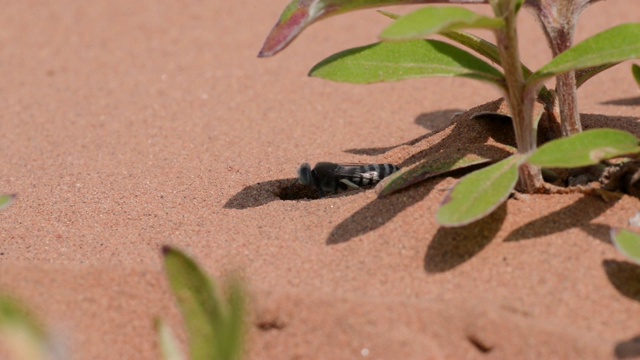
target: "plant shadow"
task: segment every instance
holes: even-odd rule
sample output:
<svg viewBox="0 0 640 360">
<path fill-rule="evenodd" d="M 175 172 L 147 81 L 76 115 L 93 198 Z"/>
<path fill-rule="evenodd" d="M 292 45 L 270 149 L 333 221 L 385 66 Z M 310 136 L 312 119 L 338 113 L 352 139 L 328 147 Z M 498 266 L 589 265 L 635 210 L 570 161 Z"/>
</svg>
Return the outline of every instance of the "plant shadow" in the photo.
<svg viewBox="0 0 640 360">
<path fill-rule="evenodd" d="M 640 266 L 634 263 L 625 261 L 609 260 L 603 260 L 603 267 L 610 282 L 619 293 L 630 299 L 640 302 Z"/>
<path fill-rule="evenodd" d="M 614 354 L 617 359 L 631 359 L 640 357 L 640 336 L 636 336 L 628 340 L 620 342 L 615 346 L 614 350 Z"/>
<path fill-rule="evenodd" d="M 507 242 L 519 241 L 546 236 L 564 231 L 573 228 L 579 228 L 586 232 L 593 237 L 605 243 L 610 243 L 609 236 L 609 227 L 604 225 L 594 224 L 588 223 L 592 220 L 595 219 L 614 205 L 617 201 L 612 201 L 606 202 L 599 198 L 594 196 L 586 195 L 573 203 L 542 217 L 532 221 L 516 229 L 506 236 L 504 241 Z"/>
<path fill-rule="evenodd" d="M 495 237 L 504 222 L 507 213 L 506 208 L 506 203 L 504 203 L 487 217 L 463 227 L 451 228 L 440 227 L 428 247 L 424 259 L 424 268 L 427 273 L 439 273 L 451 270 L 467 261 L 484 249 Z"/>
<path fill-rule="evenodd" d="M 436 178 L 431 181 L 427 181 L 413 188 L 412 191 L 401 191 L 393 195 L 382 198 L 377 198 L 350 216 L 335 227 L 326 240 L 326 245 L 334 245 L 346 242 L 356 237 L 364 235 L 382 226 L 391 220 L 407 208 L 417 203 L 426 197 L 443 178 Z"/>
<path fill-rule="evenodd" d="M 639 106 L 640 104 L 640 96 L 636 97 L 634 97 L 618 99 L 610 100 L 602 102 L 601 103 L 601 104 L 606 105 L 629 106 Z"/>
<path fill-rule="evenodd" d="M 375 156 L 383 154 L 396 148 L 402 146 L 411 146 L 416 144 L 423 140 L 432 136 L 443 130 L 453 122 L 454 115 L 463 111 L 462 109 L 449 109 L 420 114 L 420 115 L 415 118 L 414 122 L 424 128 L 430 131 L 430 132 L 408 141 L 400 144 L 386 147 L 358 148 L 347 149 L 343 152 L 359 155 Z"/>
</svg>

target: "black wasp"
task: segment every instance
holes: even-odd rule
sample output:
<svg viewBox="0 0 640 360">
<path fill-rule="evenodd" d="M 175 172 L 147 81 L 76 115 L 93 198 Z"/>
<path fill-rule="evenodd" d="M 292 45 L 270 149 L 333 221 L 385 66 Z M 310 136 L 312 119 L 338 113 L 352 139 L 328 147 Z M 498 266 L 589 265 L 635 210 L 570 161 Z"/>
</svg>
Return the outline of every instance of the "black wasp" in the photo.
<svg viewBox="0 0 640 360">
<path fill-rule="evenodd" d="M 304 185 L 310 185 L 316 187 L 320 193 L 320 197 L 324 197 L 328 193 L 337 193 L 338 189 L 346 190 L 348 188 L 358 189 L 362 186 L 371 186 L 376 184 L 382 179 L 399 170 L 398 166 L 391 164 L 340 164 L 328 162 L 319 162 L 312 170 L 308 163 L 302 164 L 298 171 L 298 181 Z"/>
</svg>

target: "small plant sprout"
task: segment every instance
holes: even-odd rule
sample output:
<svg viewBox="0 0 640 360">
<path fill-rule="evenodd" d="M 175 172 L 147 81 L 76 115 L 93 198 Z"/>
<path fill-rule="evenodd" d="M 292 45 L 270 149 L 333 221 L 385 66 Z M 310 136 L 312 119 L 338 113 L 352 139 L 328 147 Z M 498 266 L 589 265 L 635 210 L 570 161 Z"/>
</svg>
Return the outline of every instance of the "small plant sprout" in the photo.
<svg viewBox="0 0 640 360">
<path fill-rule="evenodd" d="M 245 302 L 244 293 L 238 281 L 229 281 L 224 297 L 218 293 L 215 285 L 194 260 L 178 250 L 164 246 L 163 251 L 166 274 L 171 288 L 181 311 L 188 332 L 190 358 L 194 360 L 239 360 L 242 356 L 244 341 L 244 326 Z M 164 359 L 169 360 L 183 359 L 175 339 L 171 331 L 161 320 L 156 320 L 156 328 Z"/>
<path fill-rule="evenodd" d="M 463 226 L 486 216 L 508 198 L 515 188 L 526 193 L 549 192 L 553 188 L 543 180 L 541 168 L 586 166 L 613 158 L 640 153 L 637 137 L 621 131 L 604 129 L 582 133 L 575 90 L 593 76 L 622 61 L 640 58 L 640 23 L 622 24 L 602 32 L 573 46 L 575 27 L 582 10 L 595 1 L 585 0 L 392 1 L 294 0 L 287 7 L 266 40 L 259 56 L 271 56 L 285 48 L 301 31 L 314 22 L 332 15 L 365 8 L 392 5 L 427 3 L 490 4 L 494 16 L 485 16 L 459 6 L 422 8 L 405 16 L 382 13 L 396 20 L 380 34 L 382 41 L 335 54 L 317 64 L 310 72 L 310 76 L 341 82 L 363 84 L 439 76 L 465 77 L 491 84 L 501 91 L 509 107 L 516 139 L 516 148 L 510 157 L 484 159 L 494 164 L 465 176 L 446 197 L 437 217 L 443 226 Z M 535 72 L 521 64 L 516 21 L 522 7 L 529 8 L 540 21 L 553 56 L 551 61 Z M 379 195 L 385 195 L 431 176 L 467 166 L 473 159 L 457 157 L 447 165 L 441 160 L 437 169 L 424 164 L 408 167 L 384 180 L 379 186 Z M 536 102 L 541 102 L 549 119 L 556 119 L 555 113 L 560 112 L 558 131 L 548 138 L 556 139 L 537 149 L 538 125 L 542 112 L 534 111 Z M 466 33 L 464 29 L 488 29 L 495 35 L 495 44 Z M 459 47 L 429 37 L 439 35 L 454 41 Z M 547 89 L 543 84 L 552 78 L 556 79 L 555 91 Z M 474 161 L 483 162 L 482 156 Z"/>
</svg>

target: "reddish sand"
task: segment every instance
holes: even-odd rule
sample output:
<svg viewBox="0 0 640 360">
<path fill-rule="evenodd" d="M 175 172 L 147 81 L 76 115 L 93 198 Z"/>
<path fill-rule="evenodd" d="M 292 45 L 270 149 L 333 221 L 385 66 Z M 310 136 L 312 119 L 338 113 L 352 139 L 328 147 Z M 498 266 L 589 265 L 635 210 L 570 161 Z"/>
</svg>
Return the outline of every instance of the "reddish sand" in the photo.
<svg viewBox="0 0 640 360">
<path fill-rule="evenodd" d="M 24 300 L 77 359 L 157 359 L 160 355 L 153 328 L 153 318 L 164 317 L 187 344 L 180 317 L 163 275 L 160 247 L 168 243 L 193 255 L 214 278 L 241 270 L 251 294 L 248 359 L 464 359 L 468 358 L 595 359 L 640 357 L 640 288 L 640 266 L 628 262 L 612 247 L 608 235 L 610 227 L 630 228 L 628 222 L 640 208 L 639 200 L 626 196 L 616 202 L 582 195 L 529 195 L 510 200 L 487 219 L 462 229 L 440 229 L 434 219 L 438 204 L 456 179 L 441 177 L 379 201 L 372 190 L 315 200 L 281 201 L 274 193 L 292 182 L 300 162 L 373 162 L 410 156 L 411 147 L 383 151 L 445 128 L 454 113 L 499 98 L 498 90 L 472 80 L 441 78 L 365 86 L 339 84 L 305 77 L 311 66 L 336 51 L 372 42 L 389 21 L 371 10 L 325 20 L 309 28 L 286 51 L 271 59 L 256 59 L 259 48 L 287 1 L 172 1 L 139 0 L 51 1 L 5 1 L 0 12 L 0 113 L 1 145 L 0 192 L 19 194 L 15 205 L 0 214 L 0 290 Z M 587 124 L 628 128 L 640 135 L 640 93 L 626 62 L 589 82 L 578 92 L 582 112 Z M 619 23 L 640 20 L 640 1 L 600 1 L 583 13 L 577 40 Z M 535 69 L 551 58 L 539 27 L 528 13 L 522 17 L 521 39 L 524 61 Z M 471 134 L 461 126 L 454 133 L 461 145 Z"/>
</svg>

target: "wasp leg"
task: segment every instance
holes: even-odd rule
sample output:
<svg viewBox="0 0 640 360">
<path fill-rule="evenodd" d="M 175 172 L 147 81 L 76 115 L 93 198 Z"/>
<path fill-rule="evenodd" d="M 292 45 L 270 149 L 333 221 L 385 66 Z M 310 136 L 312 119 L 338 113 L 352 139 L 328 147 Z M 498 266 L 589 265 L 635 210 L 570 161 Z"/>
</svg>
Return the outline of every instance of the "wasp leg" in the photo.
<svg viewBox="0 0 640 360">
<path fill-rule="evenodd" d="M 346 185 L 351 188 L 356 189 L 360 189 L 360 187 L 347 179 L 341 179 L 340 182 Z"/>
</svg>

